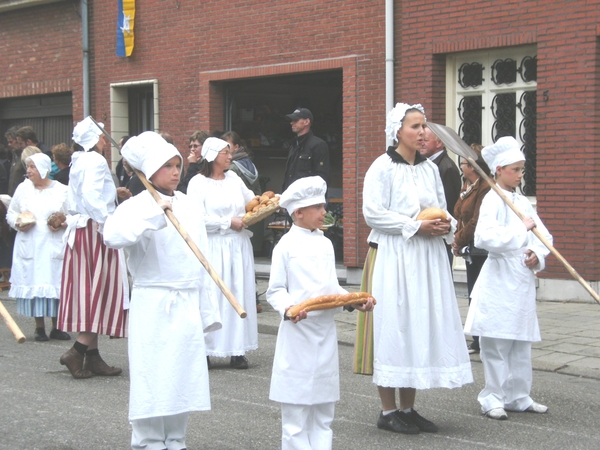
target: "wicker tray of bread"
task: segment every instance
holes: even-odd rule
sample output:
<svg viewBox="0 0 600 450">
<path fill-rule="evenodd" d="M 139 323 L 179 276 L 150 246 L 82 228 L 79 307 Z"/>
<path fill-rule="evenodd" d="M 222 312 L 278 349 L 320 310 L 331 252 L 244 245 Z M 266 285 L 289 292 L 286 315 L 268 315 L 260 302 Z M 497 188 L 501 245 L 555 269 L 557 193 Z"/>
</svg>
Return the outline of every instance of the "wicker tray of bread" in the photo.
<svg viewBox="0 0 600 450">
<path fill-rule="evenodd" d="M 279 209 L 279 197 L 275 195 L 272 191 L 267 191 L 258 198 L 250 202 L 246 207 L 246 213 L 242 219 L 244 223 L 248 226 L 252 225 L 262 220 L 271 215 Z"/>
</svg>

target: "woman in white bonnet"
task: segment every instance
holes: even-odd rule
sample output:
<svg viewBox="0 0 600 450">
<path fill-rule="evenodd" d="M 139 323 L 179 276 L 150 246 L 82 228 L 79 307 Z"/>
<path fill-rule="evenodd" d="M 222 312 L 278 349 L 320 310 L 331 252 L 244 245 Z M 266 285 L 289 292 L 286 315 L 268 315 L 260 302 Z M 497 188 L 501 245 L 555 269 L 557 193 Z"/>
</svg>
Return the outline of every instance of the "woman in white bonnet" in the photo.
<svg viewBox="0 0 600 450">
<path fill-rule="evenodd" d="M 419 153 L 423 139 L 426 120 L 422 106 L 399 103 L 388 115 L 386 131 L 388 138 L 398 141 L 397 147 L 391 146 L 373 162 L 365 177 L 363 195 L 363 212 L 366 222 L 372 229 L 368 239 L 371 247 L 367 260 L 373 264 L 364 271 L 372 274 L 371 292 L 378 303 L 373 313 L 373 381 L 377 386 L 383 408 L 376 423 L 379 428 L 400 433 L 437 432 L 437 426 L 417 413 L 414 408 L 416 389 L 453 388 L 472 382 L 471 368 L 464 337 L 444 240 L 452 244 L 456 221 L 447 214 L 447 219 L 417 220 L 418 213 L 428 207 L 446 208 L 444 192 L 437 166 Z M 399 392 L 400 409 L 396 402 L 396 388 Z"/>
<path fill-rule="evenodd" d="M 17 310 L 19 314 L 35 318 L 35 332 L 34 337 L 36 341 L 46 341 L 50 339 L 69 340 L 70 335 L 57 328 L 57 320 L 64 246 L 62 236 L 66 222 L 55 227 L 47 223 L 49 217 L 54 213 L 66 213 L 67 187 L 48 178 L 51 165 L 50 158 L 35 147 L 27 147 L 38 150 L 24 159 L 26 169 L 27 179 L 18 185 L 9 207 L 7 215 L 7 223 L 17 231 L 13 254 L 9 296 L 17 299 Z M 53 326 L 49 336 L 46 334 L 44 317 L 51 317 Z M 21 220 L 27 212 L 34 217 L 34 222 Z"/>
<path fill-rule="evenodd" d="M 229 145 L 226 141 L 210 136 L 203 144 L 201 152 L 203 160 L 199 174 L 192 178 L 188 186 L 187 193 L 205 212 L 204 216 L 208 238 L 209 252 L 207 258 L 246 311 L 248 316 L 242 320 L 220 292 L 216 293 L 221 311 L 222 329 L 206 335 L 207 355 L 218 357 L 230 357 L 230 367 L 238 369 L 248 369 L 248 361 L 245 356 L 246 352 L 258 348 L 257 314 L 255 302 L 255 280 L 253 251 L 250 239 L 251 234 L 242 220 L 245 213 L 245 205 L 257 196 L 244 184 L 241 178 L 229 170 L 232 160 L 232 156 Z"/>
<path fill-rule="evenodd" d="M 77 124 L 73 132 L 73 151 L 68 190 L 68 211 L 70 215 L 65 236 L 67 243 L 63 267 L 61 297 L 59 312 L 59 326 L 66 331 L 79 333 L 74 346 L 60 357 L 60 363 L 68 368 L 74 378 L 88 378 L 94 375 L 112 376 L 121 374 L 121 368 L 108 366 L 100 356 L 98 348 L 98 334 L 120 337 L 126 337 L 126 312 L 124 308 L 124 265 L 117 250 L 107 248 L 103 241 L 102 230 L 107 217 L 114 212 L 116 205 L 116 188 L 106 160 L 102 153 L 109 142 L 89 116 Z"/>
</svg>

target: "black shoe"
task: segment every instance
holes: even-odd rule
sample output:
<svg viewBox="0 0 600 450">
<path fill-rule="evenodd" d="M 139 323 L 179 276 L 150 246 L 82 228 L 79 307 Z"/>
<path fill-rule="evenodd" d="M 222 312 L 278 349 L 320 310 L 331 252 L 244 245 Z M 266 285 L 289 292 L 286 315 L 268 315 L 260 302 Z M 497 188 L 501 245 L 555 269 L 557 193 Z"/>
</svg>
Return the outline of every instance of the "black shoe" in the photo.
<svg viewBox="0 0 600 450">
<path fill-rule="evenodd" d="M 248 361 L 246 357 L 242 355 L 240 356 L 232 356 L 230 360 L 230 365 L 232 368 L 239 369 L 248 369 Z"/>
<path fill-rule="evenodd" d="M 480 348 L 479 345 L 474 342 L 472 342 L 468 347 L 468 353 L 471 354 L 475 354 L 480 352 Z"/>
<path fill-rule="evenodd" d="M 208 369 L 211 369 L 212 367 L 211 360 L 210 362 L 210 357 L 208 356 L 206 356 L 207 361 L 207 365 Z"/>
<path fill-rule="evenodd" d="M 47 336 L 44 328 L 36 328 L 35 330 L 34 337 L 36 341 L 40 342 L 44 342 L 49 340 L 48 336 Z"/>
<path fill-rule="evenodd" d="M 51 331 L 49 336 L 51 339 L 62 340 L 70 340 L 71 338 L 69 334 L 61 330 L 56 329 L 56 328 Z"/>
<path fill-rule="evenodd" d="M 417 426 L 421 432 L 430 432 L 434 433 L 438 431 L 438 427 L 430 421 L 424 418 L 420 415 L 417 412 L 413 407 L 410 414 L 407 414 L 407 416 L 410 416 L 411 423 Z"/>
<path fill-rule="evenodd" d="M 394 412 L 384 416 L 382 411 L 377 421 L 377 426 L 378 428 L 404 434 L 419 434 L 420 430 L 411 420 L 410 416 L 403 412 L 397 410 Z"/>
</svg>

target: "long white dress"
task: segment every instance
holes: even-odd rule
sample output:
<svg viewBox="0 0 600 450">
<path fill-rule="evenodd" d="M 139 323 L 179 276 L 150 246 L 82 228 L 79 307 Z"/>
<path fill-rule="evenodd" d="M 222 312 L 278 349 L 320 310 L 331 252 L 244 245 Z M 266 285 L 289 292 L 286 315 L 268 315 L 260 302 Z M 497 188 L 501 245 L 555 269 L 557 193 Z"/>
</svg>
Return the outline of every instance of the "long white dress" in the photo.
<svg viewBox="0 0 600 450">
<path fill-rule="evenodd" d="M 545 266 L 545 258 L 550 252 L 531 231 L 527 231 L 522 221 L 502 200 L 496 192 L 490 191 L 483 200 L 475 233 L 475 246 L 489 250 L 488 258 L 484 264 L 472 292 L 472 300 L 465 325 L 465 333 L 487 337 L 535 342 L 541 340 L 536 310 L 536 292 L 534 271 L 526 267 L 524 263 L 526 249 L 534 250 L 540 263 L 535 271 L 541 271 Z M 524 215 L 534 218 L 537 230 L 551 243 L 552 237 L 544 225 L 526 197 L 509 191 L 502 191 Z"/>
<path fill-rule="evenodd" d="M 18 186 L 12 199 L 6 217 L 9 226 L 15 228 L 15 223 L 20 213 L 28 211 L 34 214 L 37 223 L 27 232 L 17 232 L 14 246 L 13 261 L 10 280 L 11 286 L 9 293 L 10 298 L 29 299 L 37 298 L 58 299 L 60 294 L 62 267 L 65 247 L 62 240 L 62 231 L 52 231 L 47 224 L 48 217 L 55 212 L 61 212 L 66 214 L 67 187 L 53 180 L 47 189 L 36 189 L 33 183 L 29 180 L 25 180 Z"/>
<path fill-rule="evenodd" d="M 414 165 L 409 165 L 391 146 L 387 152 L 376 159 L 367 172 L 364 183 L 363 198 L 363 212 L 366 222 L 372 229 L 368 239 L 378 246 L 372 281 L 372 295 L 378 301 L 374 311 L 374 384 L 384 387 L 410 387 L 418 389 L 441 387 L 454 388 L 473 381 L 470 362 L 466 346 L 444 239 L 437 237 L 422 236 L 417 234 L 421 221 L 416 220 L 418 213 L 426 207 L 438 207 L 446 209 L 443 187 L 437 166 L 417 153 Z M 456 222 L 453 218 L 451 232 L 445 238 L 448 243 L 452 243 Z"/>
<path fill-rule="evenodd" d="M 204 218 L 208 237 L 208 250 L 205 255 L 212 266 L 248 314 L 245 319 L 240 318 L 224 296 L 213 283 L 211 285 L 219 305 L 223 328 L 206 336 L 207 355 L 221 357 L 244 355 L 248 351 L 258 349 L 258 336 L 255 279 L 253 249 L 250 241 L 251 233 L 247 230 L 237 232 L 231 228 L 231 218 L 235 217 L 242 218 L 245 213 L 245 205 L 256 195 L 246 187 L 241 178 L 231 171 L 226 171 L 224 180 L 214 180 L 199 174 L 192 178 L 187 189 L 188 195 L 197 208 L 202 208 L 205 212 Z"/>
<path fill-rule="evenodd" d="M 276 402 L 304 405 L 312 405 L 338 401 L 340 396 L 339 387 L 339 368 L 337 336 L 334 315 L 343 309 L 342 308 L 309 312 L 307 318 L 295 324 L 287 320 L 282 320 L 279 327 L 274 359 L 269 398 Z M 326 238 L 320 230 L 312 231 L 292 225 L 291 229 L 281 239 L 273 251 L 267 300 L 283 318 L 286 308 L 314 296 L 333 294 L 342 294 L 348 292 L 339 285 L 335 268 L 334 250 L 330 240 Z"/>
<path fill-rule="evenodd" d="M 207 287 L 211 283 L 199 261 L 149 193 L 145 191 L 120 205 L 112 216 L 107 217 L 104 229 L 104 240 L 109 247 L 126 249 L 129 270 L 134 280 L 129 315 L 129 336 L 128 345 L 131 383 L 130 388 L 129 420 L 134 420 L 210 409 L 209 381 L 203 332 L 219 326 L 216 306 Z M 172 198 L 173 212 L 190 236 L 202 251 L 206 251 L 207 240 L 201 210 L 182 193 L 176 192 Z"/>
</svg>

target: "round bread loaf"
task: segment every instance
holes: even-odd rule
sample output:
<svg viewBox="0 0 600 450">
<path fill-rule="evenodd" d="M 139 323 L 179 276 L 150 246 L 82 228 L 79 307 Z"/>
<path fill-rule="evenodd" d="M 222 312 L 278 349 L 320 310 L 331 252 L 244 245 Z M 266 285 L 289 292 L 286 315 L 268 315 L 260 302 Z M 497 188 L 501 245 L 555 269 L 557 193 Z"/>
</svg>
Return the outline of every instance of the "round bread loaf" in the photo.
<svg viewBox="0 0 600 450">
<path fill-rule="evenodd" d="M 34 224 L 36 221 L 35 217 L 31 212 L 27 211 L 22 213 L 17 217 L 16 223 L 23 226 L 25 225 Z"/>
<path fill-rule="evenodd" d="M 447 220 L 448 217 L 446 212 L 440 208 L 434 207 L 430 207 L 421 211 L 417 217 L 417 220 L 433 220 L 438 219 Z"/>
<path fill-rule="evenodd" d="M 66 220 L 66 215 L 61 212 L 57 212 L 53 213 L 48 217 L 47 224 L 53 227 L 54 228 L 59 228 Z"/>
</svg>

